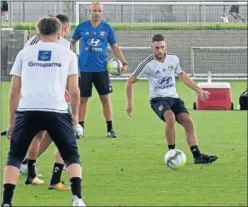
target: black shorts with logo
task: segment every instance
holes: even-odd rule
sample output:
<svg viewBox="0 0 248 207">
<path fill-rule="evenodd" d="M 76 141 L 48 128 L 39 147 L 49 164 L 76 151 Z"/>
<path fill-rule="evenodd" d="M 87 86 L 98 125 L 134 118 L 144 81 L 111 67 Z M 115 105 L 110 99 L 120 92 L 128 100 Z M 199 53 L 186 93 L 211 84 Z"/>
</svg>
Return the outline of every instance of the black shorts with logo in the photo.
<svg viewBox="0 0 248 207">
<path fill-rule="evenodd" d="M 80 72 L 79 84 L 80 92 L 80 96 L 83 97 L 91 97 L 92 95 L 92 86 L 94 85 L 97 91 L 100 96 L 105 95 L 106 95 L 113 92 L 112 86 L 111 83 L 108 72 L 106 71 L 102 71 L 104 72 Z"/>
<path fill-rule="evenodd" d="M 16 116 L 10 143 L 10 148 L 8 160 L 8 165 L 13 165 L 17 167 L 20 165 L 26 155 L 28 149 L 30 144 L 35 136 L 42 130 L 46 130 L 57 147 L 63 159 L 67 165 L 74 163 L 80 163 L 78 151 L 75 134 L 73 128 L 71 114 L 67 113 L 47 112 L 43 111 L 25 111 L 21 112 L 16 112 Z"/>
<path fill-rule="evenodd" d="M 158 97 L 150 100 L 151 107 L 153 110 L 158 116 L 158 117 L 164 121 L 164 115 L 165 111 L 172 110 L 175 115 L 176 116 L 181 113 L 189 113 L 186 107 L 185 106 L 184 102 L 179 98 L 163 97 Z"/>
</svg>

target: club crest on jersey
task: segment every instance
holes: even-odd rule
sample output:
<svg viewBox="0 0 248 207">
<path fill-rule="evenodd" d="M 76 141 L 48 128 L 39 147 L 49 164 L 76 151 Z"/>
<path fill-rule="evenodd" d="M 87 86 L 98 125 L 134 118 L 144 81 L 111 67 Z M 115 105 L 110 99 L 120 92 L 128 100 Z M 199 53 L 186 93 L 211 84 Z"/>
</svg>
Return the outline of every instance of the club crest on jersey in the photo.
<svg viewBox="0 0 248 207">
<path fill-rule="evenodd" d="M 38 52 L 38 60 L 41 61 L 50 61 L 51 59 L 51 51 L 47 51 L 41 50 Z"/>
<path fill-rule="evenodd" d="M 100 35 L 103 36 L 105 35 L 105 31 L 100 31 Z"/>
</svg>

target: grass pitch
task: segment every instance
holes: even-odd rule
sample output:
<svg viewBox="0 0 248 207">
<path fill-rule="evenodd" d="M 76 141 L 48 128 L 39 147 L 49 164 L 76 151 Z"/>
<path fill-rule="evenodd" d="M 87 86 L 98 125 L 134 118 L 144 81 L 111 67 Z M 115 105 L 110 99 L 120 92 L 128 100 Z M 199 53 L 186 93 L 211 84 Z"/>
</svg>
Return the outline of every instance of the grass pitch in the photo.
<svg viewBox="0 0 248 207">
<path fill-rule="evenodd" d="M 178 90 L 181 97 L 185 102 L 194 120 L 201 151 L 205 153 L 218 154 L 220 158 L 217 162 L 210 165 L 193 165 L 191 152 L 186 144 L 182 128 L 177 124 L 177 148 L 181 149 L 186 153 L 188 161 L 185 167 L 176 171 L 169 170 L 164 164 L 163 159 L 167 148 L 164 142 L 164 126 L 151 109 L 148 102 L 148 85 L 146 81 L 141 81 L 136 84 L 134 90 L 134 110 L 132 118 L 127 116 L 125 110 L 125 82 L 113 82 L 114 92 L 111 97 L 114 111 L 114 127 L 120 138 L 114 140 L 105 138 L 106 134 L 106 126 L 101 110 L 101 106 L 95 91 L 89 102 L 85 133 L 85 138 L 78 141 L 83 167 L 83 195 L 88 206 L 247 206 L 247 111 L 192 111 L 192 107 L 196 94 L 181 83 L 177 83 Z M 44 177 L 45 184 L 40 186 L 25 186 L 24 177 L 20 177 L 13 202 L 14 206 L 71 206 L 71 192 L 63 192 L 51 191 L 47 189 L 52 170 L 54 145 L 37 160 L 37 167 Z M 2 129 L 6 129 L 8 121 L 8 100 L 9 82 L 3 82 L 2 87 Z M 247 82 L 233 81 L 231 85 L 234 105 L 237 107 L 239 94 L 246 88 Z M 3 137 L 2 142 L 2 160 L 5 164 L 9 145 L 9 141 Z M 63 175 L 67 184 L 69 180 Z"/>
</svg>

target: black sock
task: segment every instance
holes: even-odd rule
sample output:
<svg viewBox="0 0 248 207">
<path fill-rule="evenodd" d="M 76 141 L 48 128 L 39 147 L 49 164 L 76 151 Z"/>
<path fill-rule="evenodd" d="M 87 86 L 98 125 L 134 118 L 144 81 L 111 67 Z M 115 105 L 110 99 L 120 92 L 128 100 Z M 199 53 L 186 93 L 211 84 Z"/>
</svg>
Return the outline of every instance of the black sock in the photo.
<svg viewBox="0 0 248 207">
<path fill-rule="evenodd" d="M 82 182 L 81 178 L 77 177 L 74 177 L 70 179 L 71 184 L 71 188 L 72 194 L 76 196 L 81 199 L 82 198 L 81 194 L 82 190 L 82 187 L 81 182 Z"/>
<path fill-rule="evenodd" d="M 175 149 L 175 144 L 173 145 L 168 145 L 168 149 L 171 150 L 171 149 Z"/>
<path fill-rule="evenodd" d="M 190 148 L 194 158 L 200 157 L 201 155 L 201 153 L 197 145 L 195 146 L 191 146 Z"/>
<path fill-rule="evenodd" d="M 84 121 L 82 121 L 78 123 L 81 125 L 84 129 Z"/>
<path fill-rule="evenodd" d="M 4 184 L 3 200 L 3 202 L 2 206 L 5 204 L 7 204 L 11 206 L 12 197 L 13 197 L 15 186 L 14 184 Z"/>
<path fill-rule="evenodd" d="M 31 177 L 29 178 L 34 179 L 36 177 L 36 173 L 35 166 L 36 160 L 33 160 L 27 159 L 28 169 L 28 177 Z"/>
<path fill-rule="evenodd" d="M 106 122 L 107 126 L 107 132 L 108 132 L 113 130 L 112 121 L 108 121 Z"/>
<path fill-rule="evenodd" d="M 22 164 L 26 165 L 27 163 L 27 158 L 25 158 L 22 163 Z"/>
<path fill-rule="evenodd" d="M 52 177 L 50 183 L 52 185 L 59 184 L 57 183 L 61 182 L 61 176 L 64 166 L 63 164 L 55 163 L 54 164 L 53 168 Z"/>
</svg>

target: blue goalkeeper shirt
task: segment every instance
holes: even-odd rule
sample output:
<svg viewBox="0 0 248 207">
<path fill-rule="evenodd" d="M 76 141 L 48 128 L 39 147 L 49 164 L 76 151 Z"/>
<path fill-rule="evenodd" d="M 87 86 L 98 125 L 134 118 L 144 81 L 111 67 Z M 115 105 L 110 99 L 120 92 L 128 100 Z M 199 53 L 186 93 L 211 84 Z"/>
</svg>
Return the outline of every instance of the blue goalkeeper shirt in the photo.
<svg viewBox="0 0 248 207">
<path fill-rule="evenodd" d="M 80 51 L 78 63 L 79 68 L 81 72 L 99 72 L 106 71 L 107 60 L 107 56 L 108 52 L 107 50 L 108 42 L 111 46 L 117 43 L 114 32 L 111 26 L 107 23 L 103 21 L 96 27 L 93 27 L 90 20 L 81 23 L 77 26 L 72 37 L 73 39 L 77 40 L 81 39 L 80 44 Z"/>
</svg>

